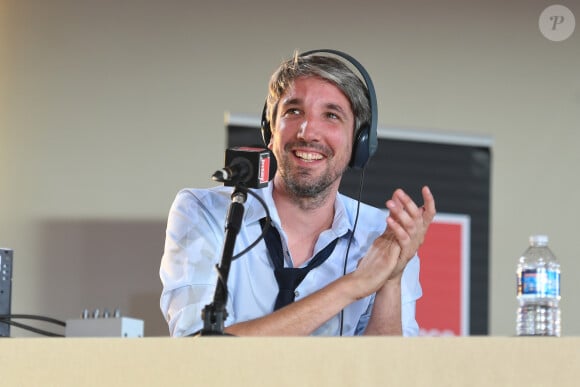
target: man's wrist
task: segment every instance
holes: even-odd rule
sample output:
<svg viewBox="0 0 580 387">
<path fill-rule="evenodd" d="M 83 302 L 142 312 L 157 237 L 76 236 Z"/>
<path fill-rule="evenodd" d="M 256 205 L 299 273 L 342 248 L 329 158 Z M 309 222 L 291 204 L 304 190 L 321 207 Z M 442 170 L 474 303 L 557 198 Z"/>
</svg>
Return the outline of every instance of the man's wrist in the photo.
<svg viewBox="0 0 580 387">
<path fill-rule="evenodd" d="M 402 278 L 402 272 L 394 277 L 388 279 L 380 290 L 381 291 L 396 290 L 400 290 L 401 286 Z"/>
</svg>

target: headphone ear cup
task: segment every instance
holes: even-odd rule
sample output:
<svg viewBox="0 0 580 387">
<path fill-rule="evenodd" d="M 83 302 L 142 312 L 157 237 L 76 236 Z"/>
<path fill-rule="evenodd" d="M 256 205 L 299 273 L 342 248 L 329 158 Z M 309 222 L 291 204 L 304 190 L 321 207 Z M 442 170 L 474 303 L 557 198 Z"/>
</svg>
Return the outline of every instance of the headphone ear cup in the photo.
<svg viewBox="0 0 580 387">
<path fill-rule="evenodd" d="M 268 147 L 271 137 L 271 131 L 270 122 L 268 121 L 266 113 L 267 109 L 267 105 L 265 102 L 264 107 L 262 112 L 261 121 L 261 132 L 263 141 L 265 146 Z"/>
<path fill-rule="evenodd" d="M 369 141 L 370 127 L 367 125 L 365 125 L 356 133 L 355 138 L 353 145 L 351 157 L 349 164 L 350 168 L 356 168 L 363 169 L 370 157 L 369 146 Z"/>
<path fill-rule="evenodd" d="M 261 130 L 263 142 L 266 147 L 269 145 L 271 137 L 271 132 L 269 122 L 268 123 L 267 121 L 262 123 Z"/>
</svg>

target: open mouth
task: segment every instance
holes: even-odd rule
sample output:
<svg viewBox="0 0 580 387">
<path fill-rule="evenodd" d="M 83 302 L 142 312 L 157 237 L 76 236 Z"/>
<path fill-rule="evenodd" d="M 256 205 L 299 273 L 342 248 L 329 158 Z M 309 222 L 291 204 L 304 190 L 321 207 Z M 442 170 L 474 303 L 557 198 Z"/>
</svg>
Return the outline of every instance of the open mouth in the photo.
<svg viewBox="0 0 580 387">
<path fill-rule="evenodd" d="M 323 159 L 323 155 L 319 153 L 315 152 L 297 151 L 295 151 L 294 154 L 297 158 L 299 158 L 304 161 L 309 162 L 311 162 Z"/>
</svg>

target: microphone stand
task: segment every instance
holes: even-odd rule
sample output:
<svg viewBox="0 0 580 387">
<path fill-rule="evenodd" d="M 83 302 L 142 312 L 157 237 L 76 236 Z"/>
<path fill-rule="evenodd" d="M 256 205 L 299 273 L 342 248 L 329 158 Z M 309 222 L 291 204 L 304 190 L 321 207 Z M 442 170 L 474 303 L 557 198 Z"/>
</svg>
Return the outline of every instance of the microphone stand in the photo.
<svg viewBox="0 0 580 387">
<path fill-rule="evenodd" d="M 205 306 L 202 312 L 202 317 L 204 326 L 200 333 L 201 336 L 220 336 L 227 335 L 224 331 L 224 323 L 228 315 L 226 308 L 228 294 L 227 291 L 227 283 L 236 239 L 241 227 L 244 210 L 244 204 L 247 199 L 247 189 L 237 184 L 231 196 L 231 201 L 226 220 L 225 233 L 221 262 L 217 267 L 218 273 L 218 278 L 214 296 L 213 302 Z"/>
</svg>

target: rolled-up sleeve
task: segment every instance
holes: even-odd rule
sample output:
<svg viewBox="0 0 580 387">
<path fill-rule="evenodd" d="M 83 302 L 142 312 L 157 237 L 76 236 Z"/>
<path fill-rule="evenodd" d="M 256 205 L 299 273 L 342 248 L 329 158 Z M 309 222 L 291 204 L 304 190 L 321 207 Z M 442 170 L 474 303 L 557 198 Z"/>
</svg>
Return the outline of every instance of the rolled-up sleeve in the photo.
<svg viewBox="0 0 580 387">
<path fill-rule="evenodd" d="M 420 260 L 418 256 L 415 256 L 412 260 L 408 262 L 402 277 L 401 299 L 401 316 L 402 320 L 403 336 L 417 336 L 419 333 L 419 327 L 416 318 L 416 302 L 422 295 L 422 290 L 419 279 L 420 267 Z"/>
<path fill-rule="evenodd" d="M 167 322 L 171 336 L 183 336 L 196 332 L 202 328 L 201 312 L 205 305 L 211 302 L 217 278 L 215 267 L 220 248 L 217 233 L 223 227 L 217 224 L 215 218 L 198 197 L 192 191 L 182 190 L 176 197 L 169 213 L 166 234 L 165 245 L 160 267 L 160 277 L 163 287 L 160 302 L 160 308 Z"/>
</svg>

